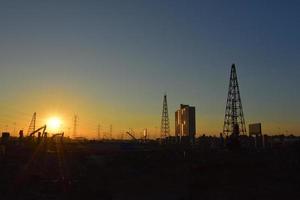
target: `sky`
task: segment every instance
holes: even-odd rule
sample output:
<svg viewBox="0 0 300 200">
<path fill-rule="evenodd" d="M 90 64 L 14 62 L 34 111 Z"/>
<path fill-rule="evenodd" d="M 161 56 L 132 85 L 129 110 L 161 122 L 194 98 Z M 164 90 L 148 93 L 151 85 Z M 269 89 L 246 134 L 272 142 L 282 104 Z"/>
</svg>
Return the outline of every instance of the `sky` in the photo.
<svg viewBox="0 0 300 200">
<path fill-rule="evenodd" d="M 78 115 L 78 135 L 92 138 L 97 136 L 97 127 L 99 123 L 101 132 L 109 132 L 109 127 L 112 123 L 114 137 L 119 137 L 131 128 L 137 135 L 147 128 L 151 138 L 159 135 L 163 96 L 167 92 L 171 131 L 174 135 L 174 113 L 181 103 L 196 106 L 196 123 L 197 134 L 217 135 L 222 133 L 231 64 L 236 64 L 246 124 L 261 122 L 264 133 L 275 134 L 283 133 L 300 135 L 300 95 L 299 91 L 300 77 L 300 1 L 266 1 L 262 0 L 246 1 L 224 1 L 134 0 L 36 1 L 1 1 L 0 12 L 0 131 L 9 131 L 15 134 L 21 129 L 27 131 L 33 112 L 37 112 L 37 126 L 43 126 L 50 117 L 56 116 L 62 119 L 61 129 L 68 135 L 72 135 L 74 114 Z"/>
</svg>

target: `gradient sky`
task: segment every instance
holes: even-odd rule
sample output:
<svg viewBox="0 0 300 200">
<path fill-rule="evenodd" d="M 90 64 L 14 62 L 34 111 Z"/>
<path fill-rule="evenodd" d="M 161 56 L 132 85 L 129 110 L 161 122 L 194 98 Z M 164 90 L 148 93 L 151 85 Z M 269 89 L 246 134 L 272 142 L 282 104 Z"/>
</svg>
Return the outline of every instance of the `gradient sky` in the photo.
<svg viewBox="0 0 300 200">
<path fill-rule="evenodd" d="M 1 1 L 0 12 L 0 130 L 27 129 L 33 112 L 38 112 L 38 126 L 42 126 L 49 117 L 58 116 L 62 118 L 64 131 L 68 134 L 72 127 L 72 121 L 75 113 L 79 115 L 78 129 L 83 136 L 96 137 L 97 123 L 101 123 L 101 131 L 108 131 L 111 123 L 115 137 L 131 127 L 138 134 L 146 127 L 153 138 L 159 130 L 163 95 L 167 91 L 171 131 L 174 131 L 174 113 L 180 103 L 196 105 L 197 129 L 198 134 L 217 134 L 222 132 L 231 63 L 236 63 L 246 123 L 263 122 L 263 132 L 273 134 L 284 133 L 300 135 L 300 95 L 299 91 L 300 79 L 300 1 L 233 1 L 180 1 L 175 0 L 95 1 L 49 1 L 17 1 Z"/>
</svg>

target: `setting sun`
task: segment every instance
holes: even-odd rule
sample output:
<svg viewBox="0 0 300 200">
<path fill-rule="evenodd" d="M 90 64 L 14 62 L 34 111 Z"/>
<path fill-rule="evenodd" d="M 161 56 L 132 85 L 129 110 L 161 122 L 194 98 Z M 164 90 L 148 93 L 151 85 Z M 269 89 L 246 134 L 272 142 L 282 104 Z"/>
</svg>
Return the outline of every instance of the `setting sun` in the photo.
<svg viewBox="0 0 300 200">
<path fill-rule="evenodd" d="M 58 131 L 58 130 L 61 126 L 61 120 L 57 117 L 53 117 L 49 119 L 47 123 L 48 128 L 52 131 Z"/>
</svg>

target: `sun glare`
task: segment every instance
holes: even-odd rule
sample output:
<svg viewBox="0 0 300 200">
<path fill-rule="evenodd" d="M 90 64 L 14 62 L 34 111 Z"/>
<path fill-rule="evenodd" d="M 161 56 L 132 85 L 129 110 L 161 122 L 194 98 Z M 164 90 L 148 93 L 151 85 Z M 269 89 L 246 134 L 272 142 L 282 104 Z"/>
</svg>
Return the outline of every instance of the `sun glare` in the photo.
<svg viewBox="0 0 300 200">
<path fill-rule="evenodd" d="M 52 131 L 58 131 L 61 126 L 61 120 L 57 117 L 53 117 L 49 119 L 47 123 L 48 128 Z"/>
</svg>

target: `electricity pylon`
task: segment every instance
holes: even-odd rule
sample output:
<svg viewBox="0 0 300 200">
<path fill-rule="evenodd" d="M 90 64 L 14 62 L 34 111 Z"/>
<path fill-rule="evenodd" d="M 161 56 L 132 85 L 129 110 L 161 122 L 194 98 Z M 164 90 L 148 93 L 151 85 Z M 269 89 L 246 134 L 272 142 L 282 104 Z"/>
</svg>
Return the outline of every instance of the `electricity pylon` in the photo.
<svg viewBox="0 0 300 200">
<path fill-rule="evenodd" d="M 74 115 L 73 128 L 73 137 L 76 138 L 77 136 L 77 132 L 78 120 L 78 116 L 76 115 Z"/>
<path fill-rule="evenodd" d="M 27 134 L 28 135 L 34 131 L 35 131 L 36 123 L 36 112 L 34 112 L 32 118 L 28 129 Z"/>
<path fill-rule="evenodd" d="M 161 122 L 161 137 L 162 139 L 168 137 L 170 134 L 169 120 L 168 113 L 167 99 L 167 95 L 165 93 L 163 100 L 163 106 Z"/>
<path fill-rule="evenodd" d="M 226 108 L 225 112 L 225 116 L 223 130 L 223 134 L 227 136 L 237 136 L 240 134 L 246 134 L 246 129 L 243 111 L 242 105 L 239 88 L 235 64 L 232 64 L 230 78 L 228 94 Z"/>
</svg>

